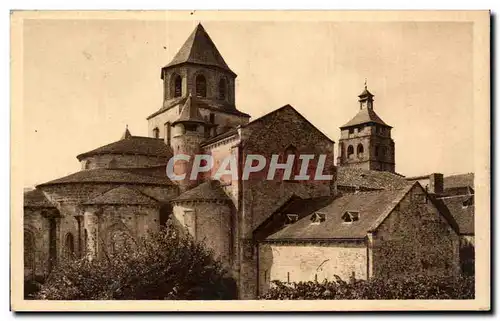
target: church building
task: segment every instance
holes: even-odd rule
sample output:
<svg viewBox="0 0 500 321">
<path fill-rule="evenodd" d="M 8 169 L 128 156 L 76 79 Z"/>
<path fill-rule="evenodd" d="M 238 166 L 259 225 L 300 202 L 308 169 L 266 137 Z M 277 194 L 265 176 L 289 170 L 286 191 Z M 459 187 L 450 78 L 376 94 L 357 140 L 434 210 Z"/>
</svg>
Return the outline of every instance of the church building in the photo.
<svg viewBox="0 0 500 321">
<path fill-rule="evenodd" d="M 331 277 L 335 274 L 364 278 L 408 272 L 388 262 L 387 254 L 396 260 L 410 253 L 411 272 L 456 274 L 458 265 L 459 227 L 447 208 L 433 198 L 430 192 L 418 182 L 407 180 L 395 170 L 395 144 L 391 136 L 392 128 L 375 113 L 374 96 L 366 86 L 359 96 L 359 109 L 355 117 L 340 128 L 337 163 L 334 155 L 335 143 L 290 105 L 285 105 L 257 119 L 238 109 L 235 103 L 235 72 L 231 70 L 202 25 L 198 24 L 169 64 L 161 68 L 160 78 L 163 84 L 163 98 L 160 108 L 148 116 L 148 137 L 134 136 L 127 127 L 120 139 L 77 156 L 81 171 L 41 184 L 24 193 L 24 264 L 26 277 L 46 276 L 63 255 L 92 258 L 115 253 L 131 241 L 159 228 L 169 220 L 174 220 L 196 239 L 212 249 L 236 282 L 240 299 L 254 299 L 268 289 L 272 280 L 297 281 Z M 268 181 L 257 175 L 248 179 L 200 177 L 189 179 L 194 160 L 176 161 L 176 166 L 188 174 L 180 181 L 169 180 L 166 173 L 167 163 L 173 156 L 180 155 L 210 155 L 218 166 L 229 156 L 236 158 L 238 173 L 242 170 L 248 155 L 261 155 L 268 159 L 277 154 L 281 164 L 291 155 L 295 156 L 290 179 L 280 177 Z M 294 180 L 300 169 L 298 155 L 314 155 L 307 173 L 322 165 L 324 175 L 332 175 L 330 180 Z M 327 155 L 324 164 L 319 164 L 319 155 Z"/>
</svg>

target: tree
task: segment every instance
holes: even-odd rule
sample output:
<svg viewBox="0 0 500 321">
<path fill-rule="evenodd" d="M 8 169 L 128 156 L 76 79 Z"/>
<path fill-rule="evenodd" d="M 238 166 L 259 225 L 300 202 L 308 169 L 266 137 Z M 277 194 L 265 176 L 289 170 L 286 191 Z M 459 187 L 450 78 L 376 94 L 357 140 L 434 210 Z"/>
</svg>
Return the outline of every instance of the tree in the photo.
<svg viewBox="0 0 500 321">
<path fill-rule="evenodd" d="M 79 259 L 67 259 L 60 263 L 57 267 L 49 276 L 36 297 L 37 299 L 60 300 L 206 300 L 214 299 L 221 300 L 236 299 L 235 283 L 227 274 L 220 262 L 214 259 L 212 253 L 205 248 L 203 244 L 195 242 L 191 237 L 177 232 L 172 226 L 161 227 L 159 231 L 137 241 L 135 245 L 127 250 L 118 251 L 114 254 L 106 253 L 103 258 L 90 260 L 85 258 Z"/>
</svg>

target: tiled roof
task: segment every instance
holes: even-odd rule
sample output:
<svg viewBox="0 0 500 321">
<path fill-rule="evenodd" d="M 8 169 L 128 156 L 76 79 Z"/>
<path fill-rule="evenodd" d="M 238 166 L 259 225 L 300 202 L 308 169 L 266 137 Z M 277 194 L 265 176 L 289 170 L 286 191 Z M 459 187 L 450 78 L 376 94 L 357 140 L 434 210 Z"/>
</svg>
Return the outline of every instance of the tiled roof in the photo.
<svg viewBox="0 0 500 321">
<path fill-rule="evenodd" d="M 307 240 L 346 239 L 361 239 L 365 237 L 367 233 L 376 229 L 381 222 L 381 218 L 390 213 L 393 209 L 409 191 L 413 185 L 402 189 L 365 192 L 361 192 L 353 194 L 346 194 L 334 200 L 328 205 L 315 211 L 310 209 L 310 214 L 304 217 L 295 223 L 285 227 L 267 238 L 267 240 Z M 344 223 L 342 217 L 348 211 L 352 211 L 359 212 L 359 220 L 348 224 Z M 322 213 L 326 214 L 326 220 L 318 225 L 311 224 L 311 219 L 314 213 Z"/>
<path fill-rule="evenodd" d="M 222 187 L 219 181 L 214 180 L 210 180 L 199 185 L 181 194 L 181 195 L 174 199 L 174 201 L 226 201 L 230 201 L 230 199 L 225 192 Z"/>
<path fill-rule="evenodd" d="M 343 129 L 349 127 L 360 125 L 362 124 L 373 123 L 379 124 L 388 127 L 392 127 L 388 125 L 377 115 L 373 109 L 369 108 L 363 108 L 348 122 L 339 128 Z"/>
<path fill-rule="evenodd" d="M 48 208 L 55 208 L 55 206 L 49 202 L 43 193 L 43 192 L 37 189 L 36 189 L 24 192 L 24 207 Z"/>
<path fill-rule="evenodd" d="M 190 93 L 188 97 L 186 100 L 178 117 L 172 124 L 173 125 L 174 125 L 179 122 L 185 122 L 200 123 L 204 125 L 205 121 L 199 112 L 196 99 L 193 98 L 191 94 Z"/>
<path fill-rule="evenodd" d="M 474 188 L 474 173 L 469 173 L 465 174 L 461 174 L 448 176 L 444 177 L 444 187 L 445 189 L 461 187 L 469 187 Z"/>
<path fill-rule="evenodd" d="M 262 123 L 262 122 L 271 118 L 271 117 L 275 117 L 282 111 L 286 109 L 294 112 L 307 123 L 314 128 L 316 128 L 310 121 L 301 114 L 293 107 L 291 105 L 287 104 L 264 115 L 251 121 L 246 124 L 240 125 L 240 128 L 251 128 Z M 223 133 L 222 133 L 207 140 L 202 144 L 202 146 L 210 144 L 215 142 L 219 140 L 230 136 L 238 132 L 237 128 L 235 128 Z M 322 132 L 318 130 L 328 141 L 334 142 Z"/>
<path fill-rule="evenodd" d="M 136 184 L 159 185 L 171 185 L 173 184 L 166 176 L 164 177 L 141 175 L 130 172 L 124 169 L 120 170 L 116 169 L 93 169 L 91 170 L 83 170 L 58 179 L 54 180 L 38 185 L 39 186 L 44 186 L 60 184 L 83 183 L 119 183 Z"/>
<path fill-rule="evenodd" d="M 208 34 L 200 23 L 195 29 L 188 38 L 174 57 L 172 61 L 164 67 L 169 67 L 185 63 L 191 63 L 214 66 L 228 71 L 234 74 L 228 66 Z"/>
<path fill-rule="evenodd" d="M 447 207 L 457 223 L 458 223 L 460 234 L 474 235 L 474 206 L 473 202 L 474 196 L 462 195 L 464 196 L 453 196 L 441 198 Z M 464 206 L 464 202 L 468 201 L 473 201 L 469 206 Z"/>
<path fill-rule="evenodd" d="M 82 160 L 83 158 L 95 155 L 110 154 L 125 154 L 142 155 L 156 157 L 162 157 L 167 158 L 171 157 L 172 153 L 169 147 L 165 144 L 163 139 L 137 136 L 131 136 L 120 140 L 87 152 L 81 154 L 77 156 L 78 160 Z"/>
<path fill-rule="evenodd" d="M 402 188 L 410 184 L 404 177 L 390 172 L 384 171 L 367 170 L 354 167 L 339 166 L 337 174 L 337 185 L 340 186 L 351 187 L 365 189 L 395 189 Z"/>
<path fill-rule="evenodd" d="M 158 201 L 152 198 L 133 188 L 123 186 L 119 186 L 108 191 L 84 203 L 86 205 L 157 205 Z"/>
</svg>

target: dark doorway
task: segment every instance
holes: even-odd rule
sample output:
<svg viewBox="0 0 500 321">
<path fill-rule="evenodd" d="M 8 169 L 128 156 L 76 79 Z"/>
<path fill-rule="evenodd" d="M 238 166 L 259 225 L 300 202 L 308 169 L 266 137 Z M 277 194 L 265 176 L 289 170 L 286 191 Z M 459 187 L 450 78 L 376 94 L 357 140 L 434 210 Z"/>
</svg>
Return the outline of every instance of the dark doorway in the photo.
<svg viewBox="0 0 500 321">
<path fill-rule="evenodd" d="M 164 204 L 160 209 L 160 225 L 162 226 L 166 226 L 169 219 L 172 213 L 172 205 L 170 204 Z"/>
</svg>

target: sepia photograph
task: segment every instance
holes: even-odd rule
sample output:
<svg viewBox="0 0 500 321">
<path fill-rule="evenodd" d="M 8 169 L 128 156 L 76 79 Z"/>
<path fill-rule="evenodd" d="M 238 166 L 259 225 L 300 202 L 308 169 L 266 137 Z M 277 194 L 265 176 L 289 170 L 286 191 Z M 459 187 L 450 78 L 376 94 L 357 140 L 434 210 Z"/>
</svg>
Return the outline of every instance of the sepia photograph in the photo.
<svg viewBox="0 0 500 321">
<path fill-rule="evenodd" d="M 139 311 L 277 311 L 490 310 L 490 13 L 486 11 L 319 11 L 315 12 L 175 11 L 12 11 L 11 16 L 12 159 L 11 164 L 11 307 L 20 311 Z"/>
</svg>

